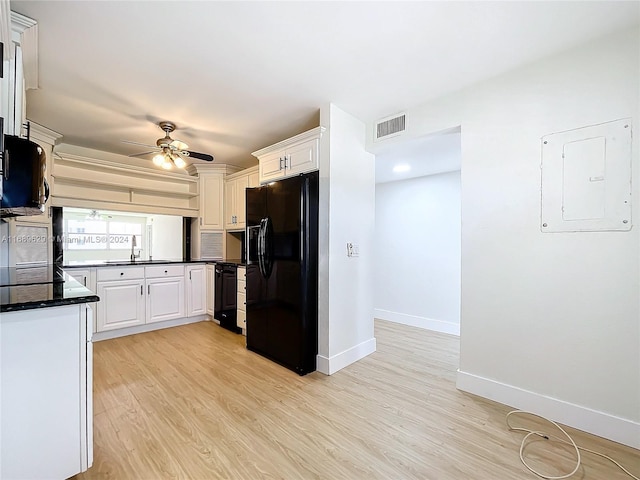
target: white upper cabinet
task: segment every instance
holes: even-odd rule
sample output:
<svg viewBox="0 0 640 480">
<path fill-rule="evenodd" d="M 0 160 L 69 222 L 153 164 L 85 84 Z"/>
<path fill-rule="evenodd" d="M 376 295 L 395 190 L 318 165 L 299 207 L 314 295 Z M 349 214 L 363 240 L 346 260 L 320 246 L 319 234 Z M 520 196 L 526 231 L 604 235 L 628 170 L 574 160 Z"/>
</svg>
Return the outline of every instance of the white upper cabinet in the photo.
<svg viewBox="0 0 640 480">
<path fill-rule="evenodd" d="M 246 195 L 245 190 L 251 187 L 258 186 L 258 170 L 253 166 L 252 168 L 239 172 L 231 176 L 225 182 L 225 228 L 229 231 L 243 231 L 246 226 Z"/>
<path fill-rule="evenodd" d="M 224 192 L 224 175 L 216 173 L 205 173 L 200 175 L 200 225 L 201 229 L 221 230 L 224 228 L 223 216 Z"/>
<path fill-rule="evenodd" d="M 317 127 L 313 129 L 253 153 L 259 160 L 259 180 L 261 184 L 316 170 L 318 169 L 319 149 L 319 141 L 325 127 Z"/>
<path fill-rule="evenodd" d="M 22 126 L 26 119 L 26 89 L 37 88 L 38 81 L 37 72 L 37 21 L 11 11 L 10 22 L 10 32 L 11 38 L 2 38 L 1 41 L 8 44 L 5 50 L 8 54 L 3 56 L 3 75 L 0 81 L 0 115 L 4 120 L 4 134 L 22 136 Z"/>
</svg>

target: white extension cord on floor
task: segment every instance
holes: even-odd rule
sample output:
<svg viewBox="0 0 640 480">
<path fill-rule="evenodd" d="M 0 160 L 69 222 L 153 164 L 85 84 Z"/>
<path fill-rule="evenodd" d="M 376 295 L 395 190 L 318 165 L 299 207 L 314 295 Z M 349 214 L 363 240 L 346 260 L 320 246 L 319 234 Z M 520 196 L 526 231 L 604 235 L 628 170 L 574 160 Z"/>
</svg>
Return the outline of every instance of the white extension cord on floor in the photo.
<svg viewBox="0 0 640 480">
<path fill-rule="evenodd" d="M 509 430 L 516 431 L 527 432 L 521 443 L 519 455 L 521 461 L 528 470 L 540 477 L 549 480 L 558 480 L 570 477 L 576 473 L 581 464 L 581 459 L 580 450 L 582 450 L 602 457 L 612 462 L 631 478 L 635 480 L 640 480 L 640 478 L 631 473 L 619 463 L 610 457 L 601 453 L 578 446 L 570 436 L 559 424 L 539 415 L 525 411 L 515 410 L 508 413 L 506 417 L 506 422 Z M 562 443 L 570 445 L 574 448 L 576 455 L 576 463 L 575 467 L 570 473 L 559 476 L 551 476 L 540 473 L 527 464 L 524 458 L 524 451 L 526 447 L 527 439 L 534 435 L 548 440 L 552 438 Z M 520 427 L 514 427 L 510 422 L 510 416 L 519 414 L 532 416 L 549 422 L 562 432 L 568 441 L 556 436 L 550 435 L 543 432 L 534 431 Z"/>
</svg>

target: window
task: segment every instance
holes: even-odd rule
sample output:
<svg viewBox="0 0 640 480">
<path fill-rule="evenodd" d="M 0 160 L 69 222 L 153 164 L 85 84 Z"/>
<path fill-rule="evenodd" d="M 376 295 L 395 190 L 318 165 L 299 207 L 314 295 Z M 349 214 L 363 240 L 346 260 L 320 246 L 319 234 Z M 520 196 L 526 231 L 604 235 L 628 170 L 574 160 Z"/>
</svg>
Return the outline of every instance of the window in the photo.
<svg viewBox="0 0 640 480">
<path fill-rule="evenodd" d="M 152 257 L 164 259 L 182 259 L 183 249 L 183 217 L 111 211 L 100 211 L 69 207 L 63 207 L 62 232 L 63 255 L 65 264 L 129 260 L 132 252 L 132 239 L 136 238 L 133 251 L 137 259 L 149 261 Z"/>
<path fill-rule="evenodd" d="M 114 212 L 105 212 L 101 214 L 95 211 L 89 211 L 78 209 L 65 209 L 63 217 L 64 221 L 63 231 L 64 235 L 64 249 L 68 251 L 92 251 L 97 252 L 122 251 L 130 251 L 132 246 L 132 238 L 135 237 L 135 250 L 143 249 L 144 233 L 147 220 L 145 216 L 140 216 L 121 214 Z M 120 257 L 128 257 L 119 253 Z"/>
</svg>

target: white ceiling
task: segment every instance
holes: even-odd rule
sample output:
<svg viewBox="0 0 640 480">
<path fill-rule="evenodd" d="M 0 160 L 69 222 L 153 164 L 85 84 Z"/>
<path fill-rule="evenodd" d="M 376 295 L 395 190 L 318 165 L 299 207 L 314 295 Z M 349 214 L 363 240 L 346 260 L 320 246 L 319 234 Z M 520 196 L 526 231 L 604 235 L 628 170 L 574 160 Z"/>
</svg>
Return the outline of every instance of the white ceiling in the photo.
<svg viewBox="0 0 640 480">
<path fill-rule="evenodd" d="M 121 143 L 122 139 L 154 144 L 162 133 L 155 123 L 167 119 L 179 125 L 173 136 L 187 142 L 192 150 L 214 154 L 217 162 L 248 166 L 256 162 L 249 153 L 317 125 L 319 107 L 329 101 L 366 122 L 416 106 L 428 100 L 594 38 L 639 24 L 640 2 L 550 2 L 294 2 L 12 1 L 10 8 L 39 21 L 40 89 L 28 92 L 28 118 L 64 135 L 63 142 L 123 154 L 137 153 L 145 149 Z"/>
</svg>

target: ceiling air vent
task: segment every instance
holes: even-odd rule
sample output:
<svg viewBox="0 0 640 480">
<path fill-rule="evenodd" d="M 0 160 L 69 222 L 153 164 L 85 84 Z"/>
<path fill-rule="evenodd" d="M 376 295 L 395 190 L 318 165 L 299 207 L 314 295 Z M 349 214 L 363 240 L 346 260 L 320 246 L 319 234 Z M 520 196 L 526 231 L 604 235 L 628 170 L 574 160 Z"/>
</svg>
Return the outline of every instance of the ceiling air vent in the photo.
<svg viewBox="0 0 640 480">
<path fill-rule="evenodd" d="M 391 117 L 384 118 L 376 123 L 375 140 L 380 140 L 398 135 L 402 133 L 406 130 L 406 114 L 399 114 Z"/>
</svg>

